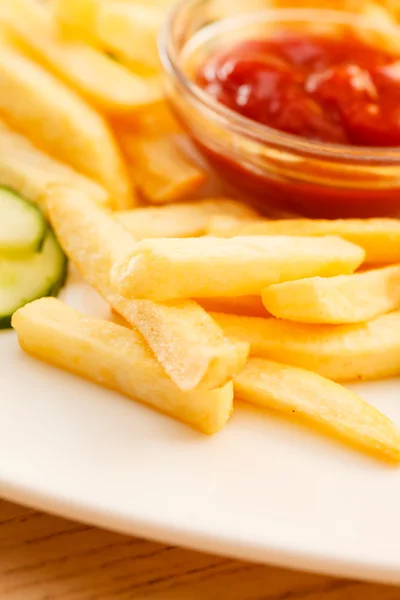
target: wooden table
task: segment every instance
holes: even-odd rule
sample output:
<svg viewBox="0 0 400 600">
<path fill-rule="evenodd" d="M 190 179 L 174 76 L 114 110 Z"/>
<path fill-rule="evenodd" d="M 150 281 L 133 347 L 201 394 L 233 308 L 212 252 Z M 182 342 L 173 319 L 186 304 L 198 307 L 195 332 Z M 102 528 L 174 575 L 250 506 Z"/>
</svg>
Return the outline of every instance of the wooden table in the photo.
<svg viewBox="0 0 400 600">
<path fill-rule="evenodd" d="M 203 554 L 116 534 L 51 516 L 0 500 L 0 600 L 280 600 L 400 600 L 400 588 L 366 584 L 251 564 Z"/>
</svg>

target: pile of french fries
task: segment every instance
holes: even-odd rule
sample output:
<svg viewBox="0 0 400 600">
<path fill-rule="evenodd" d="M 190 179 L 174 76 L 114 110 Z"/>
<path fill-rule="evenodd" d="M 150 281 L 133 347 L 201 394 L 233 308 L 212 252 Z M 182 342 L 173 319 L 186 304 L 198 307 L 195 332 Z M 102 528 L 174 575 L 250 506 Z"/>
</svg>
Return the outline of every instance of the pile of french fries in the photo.
<svg viewBox="0 0 400 600">
<path fill-rule="evenodd" d="M 9 185 L 40 206 L 47 215 L 66 254 L 89 285 L 93 285 L 110 305 L 110 322 L 85 316 L 54 298 L 39 299 L 14 313 L 13 324 L 23 349 L 38 358 L 143 402 L 210 435 L 225 427 L 238 400 L 287 413 L 379 457 L 400 463 L 400 432 L 388 418 L 338 382 L 400 375 L 400 221 L 393 219 L 327 221 L 262 219 L 253 209 L 233 199 L 203 197 L 201 191 L 207 175 L 203 167 L 183 152 L 180 140 L 184 136 L 163 98 L 155 37 L 170 2 L 166 0 L 139 3 L 126 0 L 57 0 L 43 5 L 34 0 L 8 0 L 0 6 L 0 184 Z"/>
</svg>

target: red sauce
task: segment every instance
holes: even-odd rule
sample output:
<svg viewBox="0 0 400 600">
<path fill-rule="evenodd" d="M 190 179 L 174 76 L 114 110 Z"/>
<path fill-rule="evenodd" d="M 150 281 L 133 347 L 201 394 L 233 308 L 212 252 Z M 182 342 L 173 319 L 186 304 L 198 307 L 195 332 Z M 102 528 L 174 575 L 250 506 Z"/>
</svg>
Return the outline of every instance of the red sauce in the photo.
<svg viewBox="0 0 400 600">
<path fill-rule="evenodd" d="M 383 152 L 381 160 L 355 159 L 350 164 L 345 155 L 346 146 L 383 147 L 400 147 L 400 57 L 379 47 L 372 46 L 358 38 L 356 33 L 339 34 L 337 38 L 294 33 L 281 34 L 271 38 L 247 41 L 215 51 L 194 75 L 197 83 L 222 104 L 254 121 L 287 133 L 316 142 L 315 151 L 308 153 L 293 149 L 290 141 L 282 142 L 284 153 L 296 160 L 280 159 L 279 152 L 258 154 L 252 145 L 252 155 L 240 154 L 231 146 L 224 152 L 224 144 L 208 137 L 207 128 L 194 127 L 177 106 L 177 114 L 197 145 L 227 187 L 227 192 L 238 194 L 268 214 L 271 207 L 305 216 L 329 218 L 350 217 L 400 216 L 400 159 L 387 162 Z M 335 143 L 337 151 L 332 157 L 320 151 L 319 142 Z"/>
<path fill-rule="evenodd" d="M 202 66 L 197 74 L 197 83 L 221 103 L 248 118 L 281 131 L 312 140 L 358 146 L 400 146 L 400 58 L 370 45 L 355 37 L 338 38 L 304 36 L 284 34 L 271 39 L 246 41 L 216 53 Z"/>
</svg>

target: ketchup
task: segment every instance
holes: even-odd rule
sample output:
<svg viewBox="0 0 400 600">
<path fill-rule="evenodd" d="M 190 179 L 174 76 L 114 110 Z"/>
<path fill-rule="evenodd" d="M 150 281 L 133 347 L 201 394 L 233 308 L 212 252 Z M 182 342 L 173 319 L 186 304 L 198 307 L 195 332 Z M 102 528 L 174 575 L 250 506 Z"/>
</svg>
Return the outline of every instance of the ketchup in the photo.
<svg viewBox="0 0 400 600">
<path fill-rule="evenodd" d="M 355 36 L 333 38 L 329 37 L 293 34 L 282 34 L 270 39 L 245 41 L 217 52 L 202 65 L 196 75 L 197 83 L 217 100 L 231 109 L 252 120 L 284 132 L 310 140 L 355 146 L 384 147 L 400 146 L 400 59 L 389 52 L 372 46 Z"/>
</svg>

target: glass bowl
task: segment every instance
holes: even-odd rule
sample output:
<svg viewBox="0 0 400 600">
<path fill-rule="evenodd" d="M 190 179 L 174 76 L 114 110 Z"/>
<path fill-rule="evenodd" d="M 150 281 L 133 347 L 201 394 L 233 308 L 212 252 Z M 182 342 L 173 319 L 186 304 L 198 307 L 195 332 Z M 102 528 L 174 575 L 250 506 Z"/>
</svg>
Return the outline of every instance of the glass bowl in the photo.
<svg viewBox="0 0 400 600">
<path fill-rule="evenodd" d="M 318 9 L 273 9 L 244 12 L 226 17 L 217 9 L 222 0 L 183 0 L 172 10 L 160 37 L 160 55 L 166 74 L 166 91 L 172 107 L 180 122 L 226 186 L 227 191 L 254 204 L 266 214 L 272 210 L 285 213 L 323 218 L 400 216 L 400 147 L 375 148 L 351 146 L 310 141 L 257 123 L 242 116 L 219 103 L 194 83 L 194 72 L 225 40 L 231 42 L 268 36 L 268 32 L 303 32 L 332 36 L 352 34 L 361 37 L 380 48 L 385 47 L 400 56 L 399 31 L 393 27 L 372 25 L 364 18 L 351 13 Z M 250 5 L 261 0 L 249 0 L 240 4 Z"/>
</svg>

